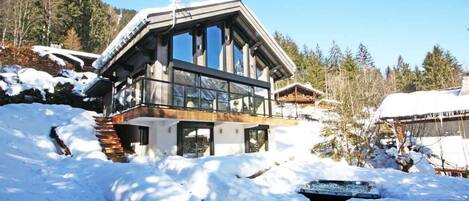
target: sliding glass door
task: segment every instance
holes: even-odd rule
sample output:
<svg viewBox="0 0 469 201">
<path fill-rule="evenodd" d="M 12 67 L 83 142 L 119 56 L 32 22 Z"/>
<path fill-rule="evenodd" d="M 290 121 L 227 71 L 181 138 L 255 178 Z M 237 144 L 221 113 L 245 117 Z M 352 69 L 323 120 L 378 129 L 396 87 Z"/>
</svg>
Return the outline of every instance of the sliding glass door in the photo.
<svg viewBox="0 0 469 201">
<path fill-rule="evenodd" d="M 213 155 L 214 154 L 213 137 L 213 123 L 186 122 L 182 122 L 178 124 L 178 155 L 190 158 L 194 158 Z"/>
</svg>

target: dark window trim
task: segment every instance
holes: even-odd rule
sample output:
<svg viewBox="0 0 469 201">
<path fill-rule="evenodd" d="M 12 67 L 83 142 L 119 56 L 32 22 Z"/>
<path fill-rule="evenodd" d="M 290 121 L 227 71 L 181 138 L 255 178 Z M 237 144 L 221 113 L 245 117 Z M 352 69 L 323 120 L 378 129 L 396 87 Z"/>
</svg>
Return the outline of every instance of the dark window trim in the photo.
<svg viewBox="0 0 469 201">
<path fill-rule="evenodd" d="M 260 126 L 250 128 L 246 128 L 244 131 L 244 137 L 245 149 L 245 153 L 251 153 L 253 152 L 249 152 L 249 131 L 256 130 L 264 130 L 265 132 L 265 140 L 266 142 L 265 147 L 265 151 L 269 151 L 269 126 L 267 125 L 258 125 Z"/>
<path fill-rule="evenodd" d="M 170 63 L 170 67 L 175 69 L 187 71 L 200 74 L 206 76 L 238 83 L 243 84 L 250 85 L 263 88 L 270 89 L 271 87 L 269 82 L 267 82 L 250 78 L 243 76 L 238 75 L 231 73 L 226 72 L 205 67 L 179 60 L 175 59 L 172 59 L 174 60 Z"/>
<path fill-rule="evenodd" d="M 208 47 L 208 41 L 207 32 L 208 28 L 215 26 L 216 26 L 220 29 L 221 33 L 221 50 L 224 58 L 225 57 L 226 57 L 226 50 L 225 46 L 226 44 L 225 35 L 224 22 L 222 21 L 218 22 L 216 22 L 210 23 L 205 26 L 204 41 L 205 49 L 206 53 L 205 57 L 206 65 L 204 65 L 208 68 L 214 68 L 208 66 L 208 59 L 209 54 L 207 49 Z M 226 58 L 224 59 L 220 60 L 219 62 L 218 70 L 224 71 L 222 70 L 225 68 L 226 62 Z"/>
<path fill-rule="evenodd" d="M 191 46 L 192 52 L 192 63 L 196 63 L 197 60 L 196 55 L 196 50 L 197 52 L 196 45 L 196 31 L 193 29 L 184 29 L 186 30 L 177 31 L 173 31 L 170 36 L 169 38 L 169 42 L 168 53 L 169 61 L 173 60 L 177 60 L 174 57 L 173 51 L 174 49 L 174 38 L 175 36 L 187 33 L 191 35 L 192 39 L 192 48 Z"/>
<path fill-rule="evenodd" d="M 208 122 L 198 122 L 182 121 L 177 124 L 177 155 L 182 156 L 183 154 L 183 141 L 184 137 L 182 132 L 183 128 L 206 128 L 210 129 L 210 155 L 214 155 L 215 150 L 214 141 L 214 123 Z"/>
</svg>

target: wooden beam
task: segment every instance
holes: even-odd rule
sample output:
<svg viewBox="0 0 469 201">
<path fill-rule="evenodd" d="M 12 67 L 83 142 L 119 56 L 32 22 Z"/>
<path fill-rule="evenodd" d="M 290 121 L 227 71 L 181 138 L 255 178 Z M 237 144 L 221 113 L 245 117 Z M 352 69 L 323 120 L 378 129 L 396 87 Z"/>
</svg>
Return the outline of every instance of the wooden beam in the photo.
<svg viewBox="0 0 469 201">
<path fill-rule="evenodd" d="M 183 110 L 166 108 L 146 107 L 137 107 L 112 117 L 113 123 L 119 124 L 135 118 L 144 117 L 165 118 L 176 119 L 186 121 L 196 121 L 219 122 L 231 122 L 248 123 L 270 125 L 298 125 L 298 120 L 266 117 L 260 116 L 256 116 L 245 114 L 235 114 L 216 112 L 211 112 L 191 110 Z"/>
</svg>

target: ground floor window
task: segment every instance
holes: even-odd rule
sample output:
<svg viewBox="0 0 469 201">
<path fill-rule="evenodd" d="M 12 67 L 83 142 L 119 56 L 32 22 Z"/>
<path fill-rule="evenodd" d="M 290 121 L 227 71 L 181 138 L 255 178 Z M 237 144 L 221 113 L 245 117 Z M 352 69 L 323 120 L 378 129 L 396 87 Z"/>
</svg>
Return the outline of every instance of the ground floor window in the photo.
<svg viewBox="0 0 469 201">
<path fill-rule="evenodd" d="M 179 122 L 178 125 L 177 141 L 178 145 L 178 155 L 190 158 L 194 158 L 206 156 L 214 155 L 213 134 L 213 123 L 189 122 Z"/>
<path fill-rule="evenodd" d="M 245 151 L 246 153 L 250 153 L 268 151 L 268 126 L 262 125 L 257 127 L 246 129 L 245 130 Z"/>
</svg>

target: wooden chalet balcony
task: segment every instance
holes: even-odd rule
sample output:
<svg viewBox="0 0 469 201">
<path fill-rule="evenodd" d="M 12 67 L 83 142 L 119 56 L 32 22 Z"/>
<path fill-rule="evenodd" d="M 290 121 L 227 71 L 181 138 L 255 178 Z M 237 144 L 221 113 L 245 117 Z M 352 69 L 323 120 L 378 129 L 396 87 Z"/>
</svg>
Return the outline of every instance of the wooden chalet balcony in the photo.
<svg viewBox="0 0 469 201">
<path fill-rule="evenodd" d="M 113 102 L 113 123 L 122 123 L 129 120 L 142 117 L 168 118 L 189 121 L 232 122 L 261 124 L 276 125 L 297 125 L 296 116 L 284 116 L 281 114 L 273 114 L 272 109 L 273 105 L 282 105 L 281 103 L 255 94 L 240 94 L 229 90 L 225 91 L 206 87 L 178 84 L 171 82 L 146 78 L 135 79 L 131 85 L 125 86 L 115 92 Z"/>
</svg>

